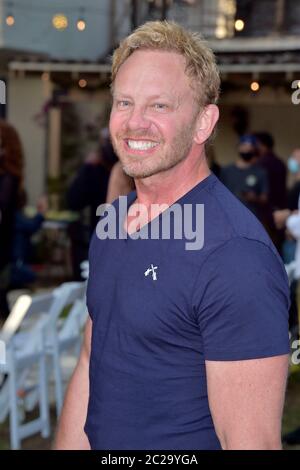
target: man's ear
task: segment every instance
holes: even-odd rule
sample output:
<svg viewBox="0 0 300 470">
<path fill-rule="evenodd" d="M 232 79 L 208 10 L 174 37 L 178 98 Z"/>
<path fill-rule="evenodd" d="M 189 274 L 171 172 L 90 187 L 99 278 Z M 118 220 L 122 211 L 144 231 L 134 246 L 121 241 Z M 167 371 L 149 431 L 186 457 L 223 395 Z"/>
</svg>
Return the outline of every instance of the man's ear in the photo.
<svg viewBox="0 0 300 470">
<path fill-rule="evenodd" d="M 197 119 L 195 131 L 194 141 L 198 144 L 202 144 L 209 138 L 212 133 L 215 126 L 219 118 L 219 110 L 218 105 L 210 104 L 205 107 L 199 115 Z"/>
</svg>

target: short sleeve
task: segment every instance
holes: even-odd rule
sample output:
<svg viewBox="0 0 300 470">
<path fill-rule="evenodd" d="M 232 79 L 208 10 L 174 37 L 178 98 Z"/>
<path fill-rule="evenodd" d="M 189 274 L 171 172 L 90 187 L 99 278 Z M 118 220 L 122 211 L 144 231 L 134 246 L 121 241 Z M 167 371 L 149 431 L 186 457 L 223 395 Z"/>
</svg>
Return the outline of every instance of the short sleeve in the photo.
<svg viewBox="0 0 300 470">
<path fill-rule="evenodd" d="M 193 295 L 193 309 L 202 337 L 205 360 L 227 361 L 259 358 L 279 355 L 289 353 L 288 317 L 289 303 L 289 290 L 287 278 L 284 267 L 280 259 L 273 250 L 262 242 L 241 237 L 237 237 L 227 242 L 212 253 L 204 263 L 196 280 Z"/>
</svg>

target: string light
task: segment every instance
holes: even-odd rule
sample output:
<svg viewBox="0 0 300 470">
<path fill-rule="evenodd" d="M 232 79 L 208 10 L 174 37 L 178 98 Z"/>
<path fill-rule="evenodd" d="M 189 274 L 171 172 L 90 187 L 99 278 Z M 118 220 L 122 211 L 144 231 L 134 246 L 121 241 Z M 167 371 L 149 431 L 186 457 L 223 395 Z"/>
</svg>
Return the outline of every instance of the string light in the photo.
<svg viewBox="0 0 300 470">
<path fill-rule="evenodd" d="M 85 88 L 87 85 L 87 80 L 83 79 L 80 79 L 78 83 L 79 87 L 81 88 Z"/>
<path fill-rule="evenodd" d="M 235 22 L 235 30 L 240 32 L 241 31 L 244 29 L 245 25 L 244 21 L 241 19 L 237 19 Z"/>
<path fill-rule="evenodd" d="M 253 81 L 250 86 L 250 87 L 253 92 L 257 92 L 260 88 L 260 86 L 258 82 L 257 81 Z"/>
<path fill-rule="evenodd" d="M 77 21 L 77 29 L 80 31 L 84 31 L 86 27 L 86 22 L 84 18 L 84 11 L 85 11 L 83 7 L 81 7 L 79 11 L 79 17 Z"/>
<path fill-rule="evenodd" d="M 8 15 L 6 18 L 6 24 L 9 26 L 13 26 L 15 24 L 15 20 L 13 15 Z"/>
<path fill-rule="evenodd" d="M 215 36 L 219 39 L 224 39 L 227 35 L 226 23 L 225 19 L 226 18 L 222 15 L 217 18 L 217 25 L 215 31 Z"/>
<path fill-rule="evenodd" d="M 86 27 L 86 24 L 84 20 L 78 20 L 77 23 L 77 29 L 80 31 L 84 31 Z"/>
<path fill-rule="evenodd" d="M 15 23 L 15 19 L 13 13 L 13 2 L 8 2 L 8 13 L 5 20 L 7 25 L 8 26 L 10 27 L 14 25 Z"/>
<path fill-rule="evenodd" d="M 53 27 L 58 30 L 65 30 L 68 26 L 68 21 L 67 17 L 63 14 L 62 13 L 58 13 L 53 16 L 52 21 Z"/>
</svg>

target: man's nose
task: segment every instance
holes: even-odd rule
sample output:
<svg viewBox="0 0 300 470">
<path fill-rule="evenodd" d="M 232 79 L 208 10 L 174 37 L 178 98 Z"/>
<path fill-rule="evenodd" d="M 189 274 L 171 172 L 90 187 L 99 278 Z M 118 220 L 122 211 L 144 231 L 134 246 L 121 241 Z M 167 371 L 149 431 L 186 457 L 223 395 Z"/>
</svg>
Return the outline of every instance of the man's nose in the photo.
<svg viewBox="0 0 300 470">
<path fill-rule="evenodd" d="M 149 128 L 151 124 L 149 120 L 146 116 L 145 109 L 144 107 L 140 106 L 133 106 L 127 120 L 127 126 L 129 130 L 145 129 Z"/>
</svg>

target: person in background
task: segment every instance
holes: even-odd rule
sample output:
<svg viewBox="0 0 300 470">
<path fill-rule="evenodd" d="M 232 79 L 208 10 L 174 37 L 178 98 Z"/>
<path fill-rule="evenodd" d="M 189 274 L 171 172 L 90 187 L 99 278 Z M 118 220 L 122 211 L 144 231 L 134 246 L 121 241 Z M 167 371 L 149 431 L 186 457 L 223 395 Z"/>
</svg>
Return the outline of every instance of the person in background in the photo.
<svg viewBox="0 0 300 470">
<path fill-rule="evenodd" d="M 70 186 L 67 192 L 66 198 L 69 209 L 75 211 L 80 211 L 88 207 L 90 211 L 90 222 L 89 226 L 91 234 L 97 222 L 96 210 L 100 203 L 105 203 L 109 177 L 109 170 L 105 165 L 99 153 L 97 152 L 90 152 L 87 156 Z"/>
<path fill-rule="evenodd" d="M 289 321 L 289 327 L 292 333 L 292 339 L 299 339 L 299 311 L 297 299 L 298 295 L 300 272 L 300 214 L 299 210 L 300 206 L 300 148 L 296 148 L 292 152 L 287 162 L 288 170 L 292 174 L 294 182 L 291 188 L 288 192 L 287 199 L 288 203 L 286 209 L 274 211 L 274 217 L 276 225 L 280 228 L 286 227 L 288 231 L 288 238 L 285 242 L 284 254 L 286 254 L 284 261 L 287 263 L 295 259 L 295 274 L 290 286 L 291 294 L 291 303 Z M 295 445 L 300 444 L 300 426 L 293 431 L 283 436 L 283 442 L 289 445 Z"/>
<path fill-rule="evenodd" d="M 82 280 L 80 264 L 87 259 L 88 253 L 88 244 L 93 231 L 98 221 L 97 210 L 98 206 L 106 202 L 107 191 L 110 172 L 113 165 L 117 159 L 104 130 L 100 136 L 100 143 L 98 151 L 89 153 L 70 186 L 67 192 L 66 199 L 68 208 L 73 211 L 79 212 L 87 208 L 89 209 L 89 223 L 88 230 L 80 220 L 72 223 L 69 227 L 69 234 L 71 242 L 71 252 L 74 280 L 78 281 Z"/>
<path fill-rule="evenodd" d="M 133 178 L 129 177 L 123 170 L 119 160 L 113 167 L 110 176 L 108 187 L 106 202 L 111 203 L 120 196 L 126 195 L 130 193 L 135 187 Z"/>
<path fill-rule="evenodd" d="M 22 288 L 32 283 L 36 280 L 36 274 L 30 265 L 32 258 L 32 251 L 31 237 L 41 228 L 45 214 L 48 208 L 48 202 L 45 196 L 40 197 L 37 204 L 37 214 L 33 217 L 27 217 L 24 210 L 27 200 L 25 191 L 22 192 L 19 198 L 18 209 L 15 214 L 12 257 L 12 273 L 10 289 L 18 288 Z"/>
<path fill-rule="evenodd" d="M 282 160 L 274 153 L 274 140 L 271 134 L 267 132 L 255 132 L 255 136 L 257 144 L 258 156 L 258 163 L 267 173 L 269 181 L 269 195 L 268 199 L 273 210 L 287 207 L 286 206 L 287 189 L 286 184 L 287 171 L 286 166 Z"/>
<path fill-rule="evenodd" d="M 267 132 L 257 132 L 255 135 L 257 141 L 258 157 L 258 164 L 267 172 L 269 183 L 269 187 L 268 204 L 264 207 L 263 214 L 264 224 L 266 227 L 273 242 L 281 255 L 282 255 L 282 248 L 285 236 L 284 230 L 278 230 L 274 223 L 272 214 L 274 210 L 282 209 L 287 206 L 287 190 L 286 183 L 287 171 L 286 166 L 282 160 L 274 153 L 274 140 L 271 134 Z"/>
<path fill-rule="evenodd" d="M 285 229 L 287 218 L 291 215 L 293 211 L 298 211 L 299 207 L 300 187 L 300 148 L 295 148 L 288 159 L 288 169 L 291 176 L 292 181 L 292 185 L 287 194 L 287 204 L 286 208 L 274 211 L 273 216 L 277 229 Z M 285 264 L 287 264 L 294 260 L 295 256 L 296 242 L 294 238 L 287 235 L 283 245 L 283 251 L 282 253 Z"/>
<path fill-rule="evenodd" d="M 281 216 L 281 221 L 287 215 L 285 223 L 287 229 L 296 241 L 295 267 L 294 278 L 291 284 L 291 305 L 289 326 L 290 328 L 292 345 L 295 340 L 297 348 L 299 345 L 299 317 L 297 301 L 299 288 L 300 270 L 300 210 L 290 212 L 289 215 L 283 211 L 279 211 Z M 300 444 L 300 426 L 293 431 L 283 436 L 283 442 L 289 445 L 295 445 Z M 296 168 L 293 163 L 289 160 L 289 168 Z M 300 167 L 298 167 L 298 174 L 300 171 Z"/>
<path fill-rule="evenodd" d="M 290 211 L 298 210 L 299 206 L 300 186 L 300 148 L 295 148 L 292 152 L 288 160 L 288 169 L 291 174 L 293 178 L 293 183 L 291 188 L 288 192 L 287 201 L 288 201 L 287 206 Z"/>
<path fill-rule="evenodd" d="M 220 175 L 220 179 L 227 188 L 250 210 L 255 214 L 257 218 L 261 220 L 262 208 L 267 204 L 269 188 L 267 174 L 262 168 L 257 165 L 257 150 L 255 137 L 251 135 L 244 135 L 239 139 L 238 152 L 239 156 L 236 162 L 221 169 Z"/>
<path fill-rule="evenodd" d="M 18 134 L 14 127 L 9 124 L 4 120 L 0 120 L 0 318 L 5 319 L 9 313 L 9 308 L 7 300 L 7 293 L 10 282 L 11 272 L 12 250 L 12 245 L 14 221 L 18 195 L 23 183 L 23 152 L 21 142 Z"/>
<path fill-rule="evenodd" d="M 300 234 L 299 223 L 300 217 L 299 213 L 300 203 L 300 149 L 296 148 L 292 152 L 288 160 L 288 169 L 292 176 L 294 181 L 292 186 L 287 195 L 288 207 L 280 210 L 274 211 L 273 215 L 276 227 L 280 230 L 286 230 L 286 238 L 283 245 L 283 259 L 286 265 L 295 260 L 296 264 L 295 273 L 295 277 L 292 281 L 290 286 L 291 298 L 291 303 L 289 315 L 289 328 L 294 337 L 298 337 L 299 331 L 299 311 L 297 297 L 299 279 L 300 277 Z"/>
</svg>

